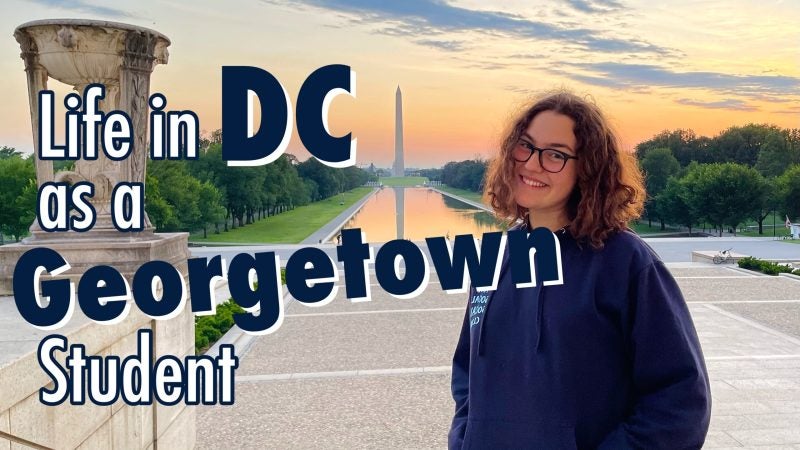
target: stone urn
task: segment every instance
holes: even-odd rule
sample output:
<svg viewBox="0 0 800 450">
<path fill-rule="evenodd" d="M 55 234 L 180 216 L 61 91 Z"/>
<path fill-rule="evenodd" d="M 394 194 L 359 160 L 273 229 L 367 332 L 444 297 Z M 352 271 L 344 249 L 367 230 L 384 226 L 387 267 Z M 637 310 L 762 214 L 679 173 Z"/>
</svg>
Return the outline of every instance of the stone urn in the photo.
<svg viewBox="0 0 800 450">
<path fill-rule="evenodd" d="M 93 229 L 86 233 L 64 232 L 49 233 L 40 230 L 36 221 L 31 227 L 32 236 L 25 241 L 71 241 L 75 239 L 152 238 L 152 226 L 146 217 L 144 232 L 122 234 L 113 227 L 110 216 L 110 197 L 114 186 L 120 181 L 144 183 L 148 148 L 148 104 L 150 75 L 156 65 L 167 63 L 170 40 L 159 32 L 145 28 L 114 22 L 74 19 L 58 19 L 28 22 L 16 28 L 14 35 L 20 45 L 27 75 L 29 100 L 35 152 L 37 182 L 39 186 L 48 181 L 76 183 L 87 180 L 95 185 L 95 194 L 92 202 L 97 212 L 97 221 Z M 107 94 L 97 107 L 104 112 L 119 110 L 125 112 L 131 118 L 133 133 L 133 152 L 123 161 L 110 160 L 97 148 L 97 160 L 76 160 L 73 170 L 53 173 L 52 161 L 39 159 L 38 112 L 38 92 L 47 88 L 48 76 L 70 86 L 81 94 L 89 84 L 98 83 L 105 85 Z"/>
</svg>

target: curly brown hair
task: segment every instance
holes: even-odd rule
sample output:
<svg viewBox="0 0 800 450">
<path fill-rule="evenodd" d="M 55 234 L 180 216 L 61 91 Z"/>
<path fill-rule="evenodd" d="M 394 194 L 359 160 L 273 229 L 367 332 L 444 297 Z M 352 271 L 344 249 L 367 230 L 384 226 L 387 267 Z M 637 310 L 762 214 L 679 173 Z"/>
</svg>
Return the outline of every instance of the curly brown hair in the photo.
<svg viewBox="0 0 800 450">
<path fill-rule="evenodd" d="M 552 111 L 570 117 L 574 122 L 574 132 L 577 144 L 577 183 L 568 201 L 567 210 L 570 231 L 577 240 L 587 242 L 594 248 L 602 248 L 605 240 L 612 232 L 627 229 L 629 222 L 639 218 L 642 212 L 645 195 L 643 176 L 633 155 L 621 150 L 616 136 L 602 113 L 595 103 L 566 91 L 560 91 L 540 97 L 523 110 L 510 124 L 501 143 L 500 155 L 492 160 L 488 168 L 484 188 L 484 199 L 490 203 L 497 216 L 510 222 L 525 218 L 529 211 L 516 203 L 513 190 L 515 161 L 510 154 L 536 115 L 544 111 Z"/>
</svg>

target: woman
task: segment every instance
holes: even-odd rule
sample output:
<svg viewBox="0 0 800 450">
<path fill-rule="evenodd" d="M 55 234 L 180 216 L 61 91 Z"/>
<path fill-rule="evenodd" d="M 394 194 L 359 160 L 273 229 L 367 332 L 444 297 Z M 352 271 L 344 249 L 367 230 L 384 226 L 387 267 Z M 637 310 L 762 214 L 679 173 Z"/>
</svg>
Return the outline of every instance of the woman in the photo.
<svg viewBox="0 0 800 450">
<path fill-rule="evenodd" d="M 498 215 L 521 223 L 515 227 L 549 228 L 559 240 L 564 284 L 518 288 L 513 283 L 505 256 L 497 289 L 488 296 L 471 291 L 470 301 L 485 304 L 485 308 L 468 308 L 453 360 L 452 390 L 457 408 L 449 435 L 449 449 L 474 448 L 619 448 L 676 449 L 701 448 L 710 420 L 710 395 L 708 378 L 694 325 L 677 284 L 653 250 L 626 227 L 640 215 L 644 196 L 642 177 L 632 156 L 622 151 L 605 118 L 594 104 L 569 93 L 560 92 L 538 100 L 518 117 L 507 132 L 500 154 L 488 169 L 485 194 Z"/>
</svg>

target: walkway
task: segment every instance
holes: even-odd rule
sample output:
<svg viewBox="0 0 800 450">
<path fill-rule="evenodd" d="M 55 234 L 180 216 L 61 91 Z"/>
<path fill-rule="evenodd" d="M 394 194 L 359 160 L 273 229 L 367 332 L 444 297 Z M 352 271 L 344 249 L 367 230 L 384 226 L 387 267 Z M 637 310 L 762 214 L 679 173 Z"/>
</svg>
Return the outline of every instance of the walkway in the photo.
<svg viewBox="0 0 800 450">
<path fill-rule="evenodd" d="M 301 244 L 316 244 L 326 242 L 332 239 L 335 234 L 346 224 L 348 220 L 356 214 L 361 208 L 379 189 L 373 189 L 370 193 L 366 194 L 363 198 L 346 209 L 336 217 L 302 241 Z"/>
<path fill-rule="evenodd" d="M 764 259 L 795 260 L 800 262 L 800 245 L 786 242 L 762 238 L 734 237 L 726 237 L 720 238 L 711 237 L 707 238 L 648 238 L 644 239 L 659 255 L 663 261 L 670 263 L 691 262 L 691 251 L 716 251 L 733 247 L 735 252 Z M 280 256 L 282 266 L 297 249 L 305 247 L 310 244 L 267 244 L 265 245 L 245 245 L 222 247 L 190 247 L 191 255 L 197 257 L 209 257 L 220 254 L 229 262 L 236 254 L 244 252 L 250 253 L 258 251 L 273 251 Z M 316 245 L 336 261 L 336 244 Z M 383 243 L 369 242 L 376 254 Z M 416 243 L 427 254 L 427 249 L 423 240 Z"/>
<path fill-rule="evenodd" d="M 659 255 L 665 262 L 691 261 L 691 251 L 706 250 L 719 251 L 732 248 L 734 252 L 764 259 L 793 260 L 800 261 L 800 244 L 793 244 L 786 241 L 776 240 L 769 238 L 745 237 L 729 237 L 683 238 L 648 238 L 644 239 Z"/>
<path fill-rule="evenodd" d="M 372 273 L 372 302 L 351 304 L 343 296 L 343 286 L 334 302 L 322 308 L 311 308 L 287 299 L 285 321 L 276 334 L 254 338 L 237 371 L 236 404 L 231 407 L 200 407 L 198 417 L 198 448 L 444 448 L 453 406 L 449 391 L 450 361 L 465 308 L 465 295 L 447 295 L 433 280 L 423 295 L 411 300 L 396 300 L 380 290 Z M 702 344 L 712 382 L 713 412 L 711 428 L 705 448 L 756 448 L 761 445 L 800 448 L 800 282 L 782 277 L 756 276 L 727 267 L 687 263 L 669 264 L 687 299 Z"/>
<path fill-rule="evenodd" d="M 231 407 L 201 407 L 198 418 L 198 448 L 234 447 L 239 448 L 444 448 L 453 406 L 449 391 L 450 361 L 465 308 L 464 295 L 448 295 L 432 280 L 422 297 L 398 301 L 380 290 L 372 273 L 372 302 L 352 304 L 344 298 L 341 286 L 338 298 L 323 308 L 313 309 L 287 298 L 285 323 L 274 335 L 255 337 L 231 335 L 243 357 L 237 375 L 237 404 Z M 782 277 L 755 276 L 729 267 L 690 263 L 692 250 L 720 250 L 732 247 L 738 252 L 763 258 L 800 259 L 800 247 L 768 238 L 714 237 L 706 238 L 654 238 L 646 240 L 668 264 L 685 294 L 697 328 L 712 381 L 713 408 L 712 425 L 704 448 L 800 448 L 800 282 Z M 252 247 L 191 249 L 196 256 L 223 253 L 228 260 L 234 253 L 259 251 Z M 263 246 L 263 251 L 275 250 L 284 262 L 301 245 Z M 348 218 L 339 217 L 326 230 L 330 237 Z M 334 244 L 321 247 L 335 259 Z M 320 236 L 303 243 L 317 243 Z"/>
<path fill-rule="evenodd" d="M 477 208 L 488 212 L 493 214 L 493 210 L 488 206 L 480 202 L 473 201 L 446 191 L 438 189 L 435 187 L 430 187 L 432 190 L 444 195 L 460 201 Z"/>
</svg>

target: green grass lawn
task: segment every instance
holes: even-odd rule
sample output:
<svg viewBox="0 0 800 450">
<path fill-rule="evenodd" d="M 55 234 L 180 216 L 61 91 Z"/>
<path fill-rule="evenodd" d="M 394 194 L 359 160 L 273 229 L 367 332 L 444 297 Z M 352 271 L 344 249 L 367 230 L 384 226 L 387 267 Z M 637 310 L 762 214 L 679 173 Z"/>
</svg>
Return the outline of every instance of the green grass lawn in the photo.
<svg viewBox="0 0 800 450">
<path fill-rule="evenodd" d="M 682 232 L 689 231 L 684 228 L 679 230 L 668 226 L 666 231 L 660 231 L 660 225 L 654 220 L 653 227 L 649 228 L 646 221 L 640 221 L 631 227 L 639 234 L 659 233 Z M 735 236 L 750 237 L 773 237 L 773 231 L 771 225 L 767 228 L 766 223 L 763 229 L 764 233 L 759 235 L 757 229 L 744 231 L 740 227 Z M 779 225 L 776 229 L 776 237 L 780 237 L 788 234 L 788 230 Z M 706 232 L 716 236 L 717 234 L 710 225 L 706 225 Z M 702 232 L 703 228 L 701 224 L 692 228 L 692 232 Z M 725 229 L 725 236 L 729 235 L 727 226 Z"/>
<path fill-rule="evenodd" d="M 753 231 L 737 231 L 737 236 L 760 237 L 773 237 L 773 231 L 772 227 L 763 227 L 764 234 L 759 234 L 757 230 Z M 788 235 L 788 229 L 781 227 L 776 227 L 775 232 L 775 237 L 780 237 Z"/>
<path fill-rule="evenodd" d="M 752 219 L 738 225 L 736 234 L 737 236 L 756 237 L 773 237 L 773 227 L 772 216 L 768 216 L 763 223 L 763 234 L 758 234 L 758 223 Z M 778 237 L 789 235 L 789 230 L 784 226 L 784 222 L 776 218 L 775 227 L 775 236 Z M 727 232 L 729 227 L 725 225 L 725 231 Z"/>
<path fill-rule="evenodd" d="M 410 186 L 421 185 L 428 181 L 427 177 L 383 177 L 378 180 L 386 186 Z"/>
<path fill-rule="evenodd" d="M 758 234 L 757 222 L 751 220 L 746 223 L 739 225 L 740 229 L 746 229 L 746 231 L 738 231 L 736 235 L 758 237 L 773 237 L 773 220 L 772 216 L 768 216 L 763 223 L 763 234 Z M 789 235 L 789 229 L 785 227 L 784 222 L 776 216 L 774 224 L 774 234 L 776 237 L 780 237 Z"/>
<path fill-rule="evenodd" d="M 478 203 L 482 203 L 482 194 L 477 192 L 452 187 L 445 185 L 440 186 L 436 186 L 436 189 L 451 193 L 453 194 Z"/>
<path fill-rule="evenodd" d="M 648 226 L 647 220 L 641 222 L 635 222 L 630 225 L 634 232 L 638 234 L 648 234 L 671 233 L 686 231 L 667 226 L 666 229 L 662 231 L 659 222 L 653 221 L 653 227 Z M 693 228 L 692 232 L 699 231 Z"/>
<path fill-rule="evenodd" d="M 372 188 L 360 187 L 344 193 L 344 204 L 340 205 L 342 196 L 338 195 L 273 216 L 269 217 L 230 231 L 217 234 L 209 233 L 207 239 L 203 239 L 201 234 L 191 236 L 191 242 L 253 243 L 298 243 L 327 223 L 347 208 L 365 196 Z"/>
</svg>

